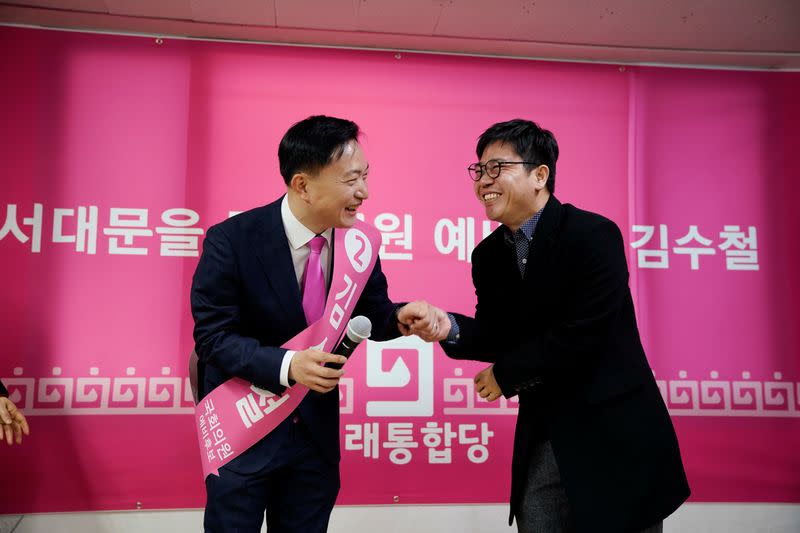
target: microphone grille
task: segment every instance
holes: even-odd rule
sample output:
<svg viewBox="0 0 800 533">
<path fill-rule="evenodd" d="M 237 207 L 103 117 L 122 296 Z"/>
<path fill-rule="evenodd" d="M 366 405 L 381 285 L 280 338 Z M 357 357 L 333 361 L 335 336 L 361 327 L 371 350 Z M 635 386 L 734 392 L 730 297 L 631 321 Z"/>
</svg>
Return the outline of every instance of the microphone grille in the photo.
<svg viewBox="0 0 800 533">
<path fill-rule="evenodd" d="M 371 333 L 371 321 L 365 316 L 360 315 L 351 319 L 348 324 L 348 336 L 354 340 L 358 340 L 359 342 L 369 337 Z"/>
</svg>

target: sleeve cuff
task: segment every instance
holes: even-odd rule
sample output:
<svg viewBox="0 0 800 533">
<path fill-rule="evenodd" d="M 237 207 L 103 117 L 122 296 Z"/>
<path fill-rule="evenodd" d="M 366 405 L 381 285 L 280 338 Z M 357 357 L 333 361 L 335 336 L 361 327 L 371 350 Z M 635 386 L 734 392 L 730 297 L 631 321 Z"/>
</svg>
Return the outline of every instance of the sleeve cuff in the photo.
<svg viewBox="0 0 800 533">
<path fill-rule="evenodd" d="M 287 350 L 284 356 L 281 364 L 280 373 L 280 384 L 285 387 L 289 387 L 291 386 L 288 375 L 291 361 L 293 357 L 296 352 L 293 350 Z"/>
<path fill-rule="evenodd" d="M 453 314 L 447 313 L 448 318 L 450 322 L 451 326 L 450 332 L 444 342 L 452 344 L 456 344 L 460 339 L 460 331 L 459 326 Z"/>
</svg>

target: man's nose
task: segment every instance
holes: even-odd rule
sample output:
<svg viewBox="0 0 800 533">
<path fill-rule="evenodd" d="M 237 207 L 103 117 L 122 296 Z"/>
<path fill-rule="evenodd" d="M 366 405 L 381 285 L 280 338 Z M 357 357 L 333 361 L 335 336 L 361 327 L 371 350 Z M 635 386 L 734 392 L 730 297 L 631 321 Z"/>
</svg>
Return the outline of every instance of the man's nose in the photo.
<svg viewBox="0 0 800 533">
<path fill-rule="evenodd" d="M 362 179 L 360 185 L 357 189 L 355 194 L 358 198 L 363 200 L 368 198 L 369 194 L 367 182 Z"/>
</svg>

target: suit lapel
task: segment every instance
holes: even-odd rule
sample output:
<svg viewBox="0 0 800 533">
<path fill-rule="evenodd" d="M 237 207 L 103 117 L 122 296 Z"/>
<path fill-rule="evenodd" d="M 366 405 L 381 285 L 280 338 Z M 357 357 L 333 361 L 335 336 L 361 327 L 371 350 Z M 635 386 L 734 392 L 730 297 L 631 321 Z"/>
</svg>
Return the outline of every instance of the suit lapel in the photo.
<svg viewBox="0 0 800 533">
<path fill-rule="evenodd" d="M 268 282 L 281 306 L 285 310 L 287 320 L 293 324 L 306 324 L 305 316 L 303 311 L 300 290 L 297 282 L 287 236 L 280 214 L 281 199 L 267 206 L 265 219 L 255 239 L 254 245 L 256 250 L 256 254 L 261 264 Z"/>
</svg>

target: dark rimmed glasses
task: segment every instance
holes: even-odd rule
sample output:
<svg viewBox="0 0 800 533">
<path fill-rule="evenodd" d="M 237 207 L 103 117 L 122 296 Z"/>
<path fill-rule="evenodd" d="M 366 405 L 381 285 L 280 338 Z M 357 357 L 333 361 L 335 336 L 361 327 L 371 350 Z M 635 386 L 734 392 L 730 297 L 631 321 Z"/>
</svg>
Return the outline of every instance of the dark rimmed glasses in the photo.
<svg viewBox="0 0 800 533">
<path fill-rule="evenodd" d="M 502 171 L 502 168 L 507 165 L 520 164 L 527 164 L 536 165 L 536 162 L 526 161 L 507 161 L 491 160 L 484 163 L 474 163 L 467 168 L 469 174 L 472 180 L 478 182 L 485 175 L 492 179 L 496 179 Z"/>
</svg>

